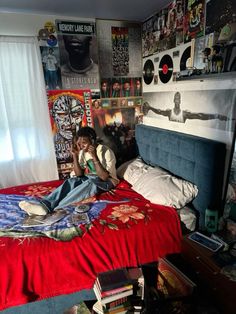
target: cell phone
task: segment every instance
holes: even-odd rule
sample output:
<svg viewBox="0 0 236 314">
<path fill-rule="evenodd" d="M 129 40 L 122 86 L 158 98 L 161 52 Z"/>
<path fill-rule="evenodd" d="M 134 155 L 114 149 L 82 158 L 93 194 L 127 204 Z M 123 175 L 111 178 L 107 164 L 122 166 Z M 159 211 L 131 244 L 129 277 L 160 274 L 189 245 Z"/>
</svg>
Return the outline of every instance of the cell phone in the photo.
<svg viewBox="0 0 236 314">
<path fill-rule="evenodd" d="M 223 244 L 208 237 L 203 234 L 198 232 L 194 232 L 188 236 L 191 240 L 205 247 L 214 252 L 218 251 L 223 245 Z"/>
</svg>

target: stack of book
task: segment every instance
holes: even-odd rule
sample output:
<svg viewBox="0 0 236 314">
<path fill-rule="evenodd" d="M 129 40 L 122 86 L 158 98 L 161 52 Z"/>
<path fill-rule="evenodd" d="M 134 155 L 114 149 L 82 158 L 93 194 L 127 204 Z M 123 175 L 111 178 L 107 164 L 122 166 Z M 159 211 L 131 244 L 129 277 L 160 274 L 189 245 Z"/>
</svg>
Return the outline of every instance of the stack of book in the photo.
<svg viewBox="0 0 236 314">
<path fill-rule="evenodd" d="M 95 294 L 98 301 L 93 305 L 93 310 L 95 313 L 102 314 L 106 313 L 109 314 L 121 314 L 125 313 L 129 310 L 131 306 L 128 297 L 133 294 L 133 285 L 132 280 L 128 275 L 127 269 L 118 269 L 116 270 L 99 273 L 94 285 L 93 289 Z"/>
</svg>

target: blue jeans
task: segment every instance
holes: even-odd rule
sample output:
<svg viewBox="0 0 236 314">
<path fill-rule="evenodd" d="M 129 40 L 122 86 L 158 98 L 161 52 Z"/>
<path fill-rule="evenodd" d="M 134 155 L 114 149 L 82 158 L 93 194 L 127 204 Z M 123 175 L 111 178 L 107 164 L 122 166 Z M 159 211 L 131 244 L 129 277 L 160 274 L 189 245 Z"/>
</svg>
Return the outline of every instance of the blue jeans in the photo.
<svg viewBox="0 0 236 314">
<path fill-rule="evenodd" d="M 71 203 L 78 202 L 82 200 L 95 195 L 102 192 L 108 191 L 114 187 L 111 181 L 103 181 L 97 176 L 93 176 L 89 175 L 87 176 L 75 177 L 65 180 L 62 185 L 61 185 L 48 195 L 42 198 L 40 201 L 47 209 L 51 213 L 54 209 L 58 209 L 71 204 Z"/>
<path fill-rule="evenodd" d="M 47 70 L 45 72 L 45 78 L 46 82 L 49 87 L 50 90 L 52 90 L 56 89 L 57 84 L 58 86 L 58 81 L 57 70 L 53 71 Z"/>
</svg>

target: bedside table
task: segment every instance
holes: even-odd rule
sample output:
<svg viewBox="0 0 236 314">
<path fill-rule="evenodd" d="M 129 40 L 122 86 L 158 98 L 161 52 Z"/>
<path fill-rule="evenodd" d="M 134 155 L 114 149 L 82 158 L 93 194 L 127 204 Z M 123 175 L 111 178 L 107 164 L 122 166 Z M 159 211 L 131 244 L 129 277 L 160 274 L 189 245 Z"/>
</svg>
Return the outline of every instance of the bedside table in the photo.
<svg viewBox="0 0 236 314">
<path fill-rule="evenodd" d="M 189 236 L 184 236 L 182 242 L 182 250 L 181 254 L 185 261 L 188 262 L 196 273 L 196 275 L 203 287 L 206 287 L 207 289 L 213 297 L 214 302 L 222 309 L 222 313 L 229 314 L 236 314 L 236 282 L 230 280 L 225 276 L 220 273 L 220 268 L 214 261 L 212 257 L 214 253 L 208 249 L 194 242 L 187 237 Z"/>
</svg>

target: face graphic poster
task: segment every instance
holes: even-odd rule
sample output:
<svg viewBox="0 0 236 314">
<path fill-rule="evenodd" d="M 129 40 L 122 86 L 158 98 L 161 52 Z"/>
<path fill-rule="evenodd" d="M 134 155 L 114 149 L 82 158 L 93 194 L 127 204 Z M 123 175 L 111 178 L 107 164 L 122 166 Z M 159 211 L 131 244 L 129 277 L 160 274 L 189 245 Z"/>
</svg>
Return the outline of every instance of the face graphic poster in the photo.
<svg viewBox="0 0 236 314">
<path fill-rule="evenodd" d="M 99 79 L 98 56 L 97 38 L 96 35 L 95 23 L 91 22 L 77 22 L 56 20 L 56 25 L 58 37 L 58 43 L 60 55 L 60 62 L 62 86 L 63 89 L 99 89 Z"/>
<path fill-rule="evenodd" d="M 72 157 L 70 152 L 73 138 L 76 134 L 79 129 L 84 126 L 89 126 L 93 127 L 93 121 L 91 109 L 91 93 L 89 90 L 71 91 L 57 91 L 48 91 L 48 103 L 51 121 L 52 129 L 54 137 L 54 141 L 56 156 L 58 165 L 59 177 L 63 179 L 67 177 L 72 169 Z"/>
</svg>

